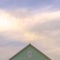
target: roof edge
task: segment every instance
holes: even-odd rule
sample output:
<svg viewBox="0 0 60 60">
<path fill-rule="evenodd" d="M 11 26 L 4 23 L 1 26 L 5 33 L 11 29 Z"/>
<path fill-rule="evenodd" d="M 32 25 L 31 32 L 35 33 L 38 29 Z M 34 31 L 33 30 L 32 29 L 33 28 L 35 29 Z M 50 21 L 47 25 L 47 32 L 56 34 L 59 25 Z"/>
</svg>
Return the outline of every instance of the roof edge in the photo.
<svg viewBox="0 0 60 60">
<path fill-rule="evenodd" d="M 20 53 L 30 46 L 32 47 L 37 51 L 43 55 L 50 60 L 51 60 L 48 56 L 43 53 L 38 49 L 30 43 L 28 44 L 26 45 L 28 46 L 26 46 L 17 53 L 12 57 L 8 60 L 11 60 L 12 59 Z"/>
</svg>

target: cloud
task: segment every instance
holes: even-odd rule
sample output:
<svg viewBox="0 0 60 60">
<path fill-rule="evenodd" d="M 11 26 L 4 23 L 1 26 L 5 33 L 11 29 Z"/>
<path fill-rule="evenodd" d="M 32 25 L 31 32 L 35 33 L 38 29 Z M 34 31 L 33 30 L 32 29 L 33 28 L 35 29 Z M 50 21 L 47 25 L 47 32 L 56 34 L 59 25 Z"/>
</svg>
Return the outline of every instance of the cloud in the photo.
<svg viewBox="0 0 60 60">
<path fill-rule="evenodd" d="M 34 29 L 33 31 L 35 30 L 38 30 L 42 32 L 43 30 L 47 31 L 48 28 L 50 31 L 51 29 L 56 29 L 56 28 L 59 28 L 60 25 L 58 24 L 60 20 L 58 22 L 56 21 L 56 19 L 60 19 L 60 15 L 59 15 L 60 14 L 60 11 L 54 11 L 54 12 L 35 12 L 33 13 L 33 12 L 27 10 L 24 10 L 22 11 L 22 10 L 18 10 L 16 12 L 13 12 L 13 13 L 7 13 L 5 12 L 5 15 L 4 15 L 5 16 L 6 14 L 8 14 L 9 17 L 8 20 L 11 20 L 12 23 L 13 23 L 11 27 L 9 30 L 5 30 L 5 32 L 4 32 L 4 29 L 1 30 L 1 32 L 4 32 L 5 35 L 7 36 L 10 36 L 13 37 L 14 36 L 14 39 L 15 37 L 20 39 L 19 37 L 21 36 L 23 38 L 25 37 L 25 35 L 28 37 L 27 35 L 29 35 L 30 36 L 31 34 L 35 36 L 35 34 L 34 33 L 30 33 L 28 30 L 32 27 L 33 27 Z M 55 20 L 52 22 L 51 23 L 49 21 Z M 56 22 L 57 22 L 58 25 L 56 26 Z M 34 28 L 34 26 L 38 28 Z M 55 22 L 54 24 L 52 23 Z M 52 27 L 50 27 L 51 25 Z M 19 17 L 16 17 L 19 16 Z M 44 26 L 44 25 L 46 25 Z M 39 27 L 41 27 L 39 28 Z M 47 21 L 48 21 L 48 22 Z M 14 23 L 13 22 L 14 22 Z M 46 22 L 46 23 L 45 23 Z M 50 24 L 49 24 L 50 23 Z M 54 26 L 55 26 L 55 27 Z M 53 27 L 54 27 L 54 28 Z M 40 29 L 40 30 L 39 29 Z M 17 31 L 18 31 L 18 32 Z"/>
<path fill-rule="evenodd" d="M 39 50 L 41 47 L 42 50 L 46 52 L 47 50 L 48 55 L 52 56 L 53 53 L 54 55 L 54 56 L 53 57 L 57 60 L 57 58 L 55 58 L 55 55 L 58 56 L 56 55 L 58 54 L 54 54 L 53 50 L 54 49 L 56 49 L 55 53 L 56 51 L 56 53 L 60 50 L 58 50 L 60 45 L 59 42 L 60 42 L 59 38 L 60 39 L 59 35 L 60 37 L 60 17 L 59 13 L 60 15 L 60 10 L 58 11 L 48 11 L 44 12 L 46 11 L 42 12 L 40 11 L 36 11 L 32 12 L 34 11 L 30 11 L 27 9 L 20 9 L 13 11 L 9 12 L 4 10 L 1 10 L 2 12 L 0 12 L 1 14 L 0 13 L 0 17 L 2 13 L 3 15 L 3 16 L 7 17 L 8 15 L 9 19 L 8 17 L 8 21 L 11 21 L 13 23 L 11 27 L 12 28 L 6 29 L 8 30 L 4 29 L 1 29 L 0 32 L 0 43 L 1 41 L 0 48 L 2 48 L 2 46 L 5 50 L 6 48 L 3 47 L 7 47 L 9 46 L 9 48 L 12 48 L 12 45 L 14 47 L 15 45 L 15 47 L 23 45 L 29 42 L 33 43 L 38 47 L 39 44 Z M 42 49 L 43 48 L 45 49 Z"/>
<path fill-rule="evenodd" d="M 26 25 L 25 25 L 27 29 L 26 28 L 27 31 L 25 35 L 25 38 L 26 36 L 28 41 L 28 39 L 33 40 L 34 44 L 37 46 L 38 43 L 39 47 L 38 48 L 43 50 L 43 51 L 47 52 L 47 56 L 48 54 L 52 59 L 56 59 L 57 60 L 57 58 L 57 57 L 54 57 L 58 55 L 59 56 L 59 54 L 54 54 L 57 53 L 58 53 L 60 47 L 58 46 L 60 46 L 59 42 L 60 42 L 59 38 L 60 39 L 59 35 L 60 37 L 60 14 L 59 16 L 60 11 L 53 11 L 55 12 L 51 11 L 53 12 L 49 11 L 51 12 L 42 12 L 44 13 L 40 12 L 35 13 L 37 12 L 33 13 L 31 13 L 30 16 L 31 17 L 27 19 L 26 16 L 24 19 L 26 20 L 23 20 Z M 53 53 L 54 56 L 52 56 L 52 51 Z M 55 52 L 56 53 L 53 52 L 54 50 Z M 58 57 L 58 58 L 59 60 L 60 58 Z M 55 50 L 56 48 L 56 52 Z M 25 10 L 25 12 L 26 12 L 26 11 Z M 29 16 L 29 15 L 28 14 L 28 16 Z M 27 23 L 26 24 L 26 22 L 27 22 Z M 29 22 L 30 22 L 30 23 L 29 24 Z M 45 49 L 42 49 L 43 48 Z"/>
<path fill-rule="evenodd" d="M 0 20 L 2 16 L 2 20 L 7 22 L 5 23 L 7 24 L 8 22 L 8 27 L 6 24 L 6 26 L 0 23 L 0 60 L 7 60 L 22 48 L 25 44 L 30 43 L 34 44 L 37 48 L 41 49 L 42 51 L 47 53 L 47 55 L 52 57 L 52 59 L 56 60 L 60 60 L 60 53 L 59 55 L 60 49 L 60 39 L 59 41 L 60 37 L 60 9 L 59 4 L 60 6 L 60 1 L 58 0 L 49 0 L 51 1 L 45 0 L 47 1 L 43 0 L 38 1 L 40 0 L 0 0 L 0 8 L 3 8 L 1 9 L 0 10 Z"/>
<path fill-rule="evenodd" d="M 48 23 L 47 21 L 45 25 L 45 23 L 38 25 L 40 24 L 35 25 L 35 27 L 32 27 L 33 31 L 34 32 L 38 34 L 39 35 L 38 40 L 35 41 L 37 46 L 37 44 L 39 44 L 43 47 L 45 47 L 44 50 L 44 52 L 46 48 L 47 51 L 49 56 L 50 53 L 50 55 L 53 60 L 56 59 L 57 60 L 58 59 L 59 60 L 60 59 L 59 56 L 60 54 L 59 55 L 60 50 L 59 52 L 60 46 L 60 39 L 59 41 L 60 37 L 59 38 L 60 34 L 60 26 L 59 28 L 60 24 L 60 21 L 59 23 L 60 20 L 56 20 L 57 21 L 52 21 Z M 43 39 L 39 38 L 42 36 L 43 36 Z M 57 56 L 59 57 L 55 57 L 56 56 Z M 40 49 L 41 49 L 41 48 L 40 47 Z M 51 54 L 52 54 L 52 55 L 51 56 Z"/>
<path fill-rule="evenodd" d="M 54 11 L 54 12 L 34 12 L 34 13 L 25 9 L 25 10 L 23 9 L 23 10 L 16 10 L 16 11 L 14 11 L 13 13 L 10 12 L 10 13 L 7 13 L 4 11 L 4 14 L 6 14 L 4 16 L 8 14 L 9 17 L 8 20 L 11 20 L 12 23 L 13 23 L 10 29 L 9 30 L 4 30 L 4 29 L 1 30 L 2 33 L 1 34 L 4 34 L 4 36 L 5 36 L 9 38 L 10 35 L 10 40 L 12 38 L 14 41 L 16 38 L 18 40 L 21 39 L 21 40 L 24 40 L 25 39 L 25 40 L 28 40 L 30 38 L 33 39 L 34 38 L 34 36 L 36 37 L 35 39 L 37 38 L 36 36 L 35 33 L 32 33 L 28 31 L 31 30 L 32 27 L 34 32 L 36 32 L 35 30 L 37 30 L 38 32 L 40 31 L 40 33 L 45 33 L 46 31 L 48 32 L 47 30 L 57 29 L 58 28 L 58 30 L 60 25 L 58 23 L 59 23 L 60 20 L 56 21 L 56 19 L 60 19 L 60 15 L 59 14 L 60 14 L 60 11 Z M 53 21 L 53 22 L 50 22 L 50 21 Z M 17 16 L 19 16 L 18 18 Z M 50 26 L 52 26 L 51 28 Z M 56 24 L 58 24 L 56 25 Z M 41 27 L 39 28 L 39 27 Z M 38 30 L 40 30 L 38 31 Z M 17 31 L 19 31 L 17 32 Z M 30 36 L 32 36 L 30 37 Z M 53 20 L 54 20 L 54 21 Z M 13 22 L 14 22 L 14 23 Z M 57 22 L 57 23 L 56 23 Z M 54 24 L 53 23 L 54 23 Z M 54 27 L 55 26 L 55 27 Z M 45 32 L 44 31 L 45 31 Z"/>
<path fill-rule="evenodd" d="M 4 41 L 0 41 L 0 47 L 13 47 L 11 46 L 15 47 L 18 46 L 16 47 L 20 46 L 19 47 L 24 45 L 27 44 L 21 41 L 10 41 L 6 40 Z M 2 44 L 2 42 L 3 42 L 3 43 Z"/>
<path fill-rule="evenodd" d="M 22 44 L 24 45 L 20 45 L 18 48 L 18 46 L 16 47 L 12 46 L 0 47 L 0 60 L 8 60 L 19 51 L 24 47 L 27 45 Z"/>
</svg>

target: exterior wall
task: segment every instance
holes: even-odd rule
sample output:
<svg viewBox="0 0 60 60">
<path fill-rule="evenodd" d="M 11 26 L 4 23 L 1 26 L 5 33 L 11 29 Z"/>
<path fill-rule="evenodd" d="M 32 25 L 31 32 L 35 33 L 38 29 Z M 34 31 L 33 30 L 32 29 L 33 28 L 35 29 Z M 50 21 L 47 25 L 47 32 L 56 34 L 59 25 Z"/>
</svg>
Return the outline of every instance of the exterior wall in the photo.
<svg viewBox="0 0 60 60">
<path fill-rule="evenodd" d="M 41 53 L 36 50 L 30 46 L 23 51 L 17 54 L 18 55 L 11 59 L 12 60 L 51 60 L 49 59 Z"/>
</svg>

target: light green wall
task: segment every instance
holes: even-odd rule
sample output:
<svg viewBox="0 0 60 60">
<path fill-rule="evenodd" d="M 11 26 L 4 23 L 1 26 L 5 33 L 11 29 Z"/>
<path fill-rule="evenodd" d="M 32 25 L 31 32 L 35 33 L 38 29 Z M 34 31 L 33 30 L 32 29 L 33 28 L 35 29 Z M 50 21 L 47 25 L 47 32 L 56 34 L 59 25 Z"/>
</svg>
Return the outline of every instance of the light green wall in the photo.
<svg viewBox="0 0 60 60">
<path fill-rule="evenodd" d="M 30 46 L 28 47 L 23 51 L 18 54 L 16 54 L 18 55 L 11 59 L 12 60 L 50 60 L 42 54 L 40 53 L 32 47 Z M 30 51 L 31 57 L 29 57 L 28 51 L 29 53 Z M 32 53 L 31 54 L 31 52 L 32 52 Z"/>
</svg>

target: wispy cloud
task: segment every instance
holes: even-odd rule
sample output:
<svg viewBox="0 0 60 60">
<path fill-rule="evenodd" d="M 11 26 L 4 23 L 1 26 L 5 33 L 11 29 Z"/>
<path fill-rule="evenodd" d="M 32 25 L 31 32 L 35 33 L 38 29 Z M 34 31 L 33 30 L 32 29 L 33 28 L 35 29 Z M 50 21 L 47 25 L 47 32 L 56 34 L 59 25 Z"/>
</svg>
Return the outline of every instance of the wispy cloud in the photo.
<svg viewBox="0 0 60 60">
<path fill-rule="evenodd" d="M 59 45 L 60 39 L 59 41 L 60 37 L 60 19 L 59 21 L 60 17 L 60 9 L 59 4 L 60 6 L 60 1 L 58 0 L 49 0 L 51 1 L 45 0 L 47 1 L 43 0 L 0 0 L 0 60 L 7 60 L 11 57 L 26 45 L 26 44 L 31 42 L 37 46 L 35 47 L 37 47 L 45 52 L 49 53 L 47 54 L 51 56 L 52 56 L 53 60 L 55 57 L 55 60 L 60 60 L 60 59 L 59 55 L 60 57 L 59 51 L 60 53 L 60 43 Z"/>
<path fill-rule="evenodd" d="M 60 42 L 59 38 L 60 40 L 60 10 L 56 10 L 54 11 L 48 10 L 52 7 L 52 3 L 51 5 L 49 5 L 49 7 L 44 6 L 47 7 L 45 8 L 41 8 L 41 10 L 37 9 L 38 10 L 31 10 L 27 8 L 28 9 L 22 8 L 19 9 L 17 6 L 18 9 L 9 11 L 4 10 L 0 10 L 0 20 L 2 15 L 2 17 L 5 17 L 3 20 L 6 18 L 6 19 L 11 22 L 11 24 L 9 28 L 7 30 L 6 26 L 2 26 L 5 28 L 1 28 L 1 23 L 0 26 L 0 44 L 1 42 L 0 47 L 0 51 L 2 51 L 1 53 L 3 57 L 4 58 L 8 58 L 3 56 L 4 52 L 3 54 L 4 49 L 7 50 L 5 49 L 13 48 L 11 51 L 13 50 L 14 54 L 16 51 L 14 53 L 13 47 L 16 47 L 21 46 L 21 47 L 27 43 L 30 42 L 34 44 L 38 47 L 40 48 L 38 49 L 45 48 L 41 50 L 47 49 L 45 51 L 47 50 L 47 52 L 51 57 L 53 53 L 54 56 L 52 57 L 56 59 L 54 60 L 57 60 L 57 57 L 54 57 L 58 55 L 60 56 L 59 54 L 55 54 L 56 53 L 60 52 L 59 49 L 60 49 L 59 45 L 60 46 L 59 42 Z M 27 5 L 29 5 L 29 2 L 32 2 L 32 5 L 35 6 L 35 3 L 38 4 L 40 6 L 37 0 L 37 3 L 36 2 L 36 0 L 34 3 L 34 0 L 33 1 L 31 0 L 28 1 L 26 0 L 25 3 L 23 2 L 25 1 L 20 0 L 20 1 L 18 0 L 17 1 L 22 2 L 22 4 L 24 3 L 25 6 L 27 2 Z M 17 4 L 15 0 L 15 3 L 13 4 L 14 0 L 12 3 L 14 6 L 16 6 L 14 5 L 18 6 L 18 2 Z M 8 1 L 3 2 L 5 3 L 9 3 L 7 2 L 11 3 L 11 2 L 10 0 Z M 45 4 L 42 5 L 45 5 L 46 4 L 46 1 L 45 2 L 41 1 L 43 3 L 45 3 Z M 48 3 L 50 4 L 52 1 L 49 2 L 48 0 L 47 3 Z M 0 57 L 1 60 L 5 60 L 3 59 Z M 39 45 L 39 46 L 37 45 L 38 43 Z M 7 54 L 8 56 L 8 51 Z M 55 48 L 56 50 L 54 50 Z M 55 53 L 53 52 L 55 51 Z M 59 57 L 58 59 L 60 59 Z"/>
</svg>

